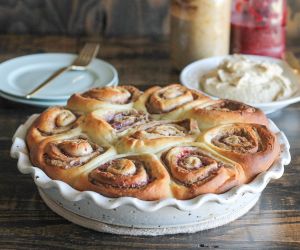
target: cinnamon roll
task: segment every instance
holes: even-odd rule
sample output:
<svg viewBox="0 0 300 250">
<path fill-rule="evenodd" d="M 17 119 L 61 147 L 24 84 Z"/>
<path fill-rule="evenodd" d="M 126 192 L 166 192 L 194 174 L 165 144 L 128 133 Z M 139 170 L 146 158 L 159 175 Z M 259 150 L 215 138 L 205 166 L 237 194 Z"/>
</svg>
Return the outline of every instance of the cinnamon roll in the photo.
<svg viewBox="0 0 300 250">
<path fill-rule="evenodd" d="M 244 182 L 244 175 L 242 167 L 238 164 L 231 161 L 212 152 L 204 145 L 200 143 L 191 143 L 183 146 L 174 147 L 162 154 L 162 160 L 169 171 L 172 181 L 171 188 L 174 196 L 178 199 L 184 200 L 193 198 L 201 194 L 210 193 L 223 193 L 231 188 Z"/>
<path fill-rule="evenodd" d="M 137 110 L 133 109 L 118 111 L 104 110 L 98 110 L 91 113 L 87 115 L 83 123 L 83 131 L 87 133 L 95 142 L 104 145 L 110 145 L 114 143 L 118 138 L 128 133 L 133 130 L 139 125 L 146 123 L 150 120 L 149 115 Z"/>
<path fill-rule="evenodd" d="M 198 105 L 202 104 L 210 99 L 196 91 L 187 88 L 179 84 L 172 84 L 162 88 L 160 87 L 153 87 L 147 90 L 144 94 L 140 96 L 135 104 L 135 109 L 141 110 L 150 114 L 155 118 L 172 119 L 181 119 L 181 115 L 187 111 Z"/>
<path fill-rule="evenodd" d="M 187 117 L 197 119 L 200 129 L 205 129 L 213 127 L 217 125 L 237 122 L 246 123 L 255 123 L 264 125 L 268 126 L 268 120 L 262 111 L 254 107 L 245 104 L 240 102 L 229 100 L 221 99 L 219 100 L 207 102 L 194 108 L 187 113 L 184 117 Z"/>
<path fill-rule="evenodd" d="M 211 148 L 224 156 L 229 158 L 239 163 L 244 169 L 248 181 L 252 180 L 256 175 L 268 169 L 278 157 L 280 149 L 280 146 L 275 135 L 263 125 L 255 124 L 229 124 L 227 125 L 218 126 L 205 132 L 199 139 L 201 141 L 207 144 Z"/>
<path fill-rule="evenodd" d="M 76 111 L 85 113 L 93 111 L 99 109 L 118 110 L 129 109 L 133 107 L 133 104 L 141 94 L 142 92 L 133 86 L 122 86 L 112 87 L 94 88 L 82 94 L 76 94 L 72 95 L 70 99 L 68 100 L 67 107 L 72 110 L 76 110 Z"/>
<path fill-rule="evenodd" d="M 233 187 L 250 181 L 258 174 L 269 169 L 280 153 L 280 146 L 275 135 L 268 128 L 268 120 L 261 110 L 239 102 L 227 100 L 212 100 L 196 91 L 187 88 L 179 84 L 172 84 L 165 87 L 152 87 L 144 93 L 131 86 L 95 88 L 81 94 L 75 94 L 69 99 L 67 107 L 52 107 L 43 112 L 35 121 L 27 132 L 26 141 L 32 163 L 43 170 L 50 178 L 63 181 L 80 190 L 92 190 L 109 197 L 130 196 L 145 200 L 157 200 L 167 197 L 174 197 L 178 199 L 189 199 L 205 193 L 222 193 Z"/>
<path fill-rule="evenodd" d="M 74 181 L 74 178 L 84 171 L 86 171 L 95 165 L 99 160 L 107 158 L 115 154 L 115 150 L 112 148 L 104 148 L 92 142 L 85 136 L 80 136 L 62 139 L 54 139 L 50 138 L 43 141 L 41 143 L 36 150 L 31 150 L 30 152 L 31 160 L 34 165 L 38 166 L 45 171 L 45 172 L 50 178 L 64 181 L 72 185 Z"/>
<path fill-rule="evenodd" d="M 77 135 L 80 133 L 80 125 L 82 121 L 82 117 L 75 113 L 63 107 L 55 106 L 56 107 L 51 107 L 44 111 L 35 121 L 29 129 L 27 133 L 26 140 L 27 144 L 30 148 L 37 147 L 38 143 L 47 138 L 57 136 L 68 134 Z"/>
<path fill-rule="evenodd" d="M 89 172 L 83 173 L 77 183 L 77 188 L 80 190 L 90 190 L 95 191 L 107 197 L 122 197 L 126 196 L 135 197 L 144 200 L 159 200 L 170 196 L 169 177 L 168 172 L 157 158 L 156 156 L 148 154 L 129 156 L 124 155 L 102 163 L 96 168 Z"/>
<path fill-rule="evenodd" d="M 143 152 L 151 153 L 155 153 L 167 147 L 174 146 L 184 142 L 190 142 L 194 141 L 200 132 L 196 121 L 192 119 L 188 119 L 180 121 L 155 121 L 147 123 L 137 127 L 135 132 L 120 139 L 116 146 L 118 151 L 123 153 L 128 152 L 142 153 Z"/>
</svg>

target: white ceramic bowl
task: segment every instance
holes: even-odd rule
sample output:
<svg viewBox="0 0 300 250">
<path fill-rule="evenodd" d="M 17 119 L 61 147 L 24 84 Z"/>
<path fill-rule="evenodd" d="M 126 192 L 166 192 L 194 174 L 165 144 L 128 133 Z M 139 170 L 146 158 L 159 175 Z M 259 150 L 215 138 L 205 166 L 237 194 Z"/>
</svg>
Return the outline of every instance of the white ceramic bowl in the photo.
<svg viewBox="0 0 300 250">
<path fill-rule="evenodd" d="M 283 100 L 265 103 L 247 103 L 250 105 L 259 108 L 268 114 L 283 108 L 289 105 L 300 101 L 300 77 L 286 62 L 282 60 L 269 57 L 248 55 L 242 55 L 245 57 L 255 61 L 265 61 L 275 63 L 279 65 L 283 68 L 283 75 L 290 79 L 294 86 L 295 90 L 294 94 L 290 97 Z M 198 90 L 214 99 L 218 99 L 217 97 L 211 96 L 201 90 L 199 81 L 201 76 L 214 69 L 218 67 L 221 62 L 226 58 L 232 57 L 230 56 L 232 55 L 226 56 L 213 57 L 196 61 L 186 66 L 182 71 L 180 75 L 180 80 L 182 84 L 189 88 Z"/>
</svg>

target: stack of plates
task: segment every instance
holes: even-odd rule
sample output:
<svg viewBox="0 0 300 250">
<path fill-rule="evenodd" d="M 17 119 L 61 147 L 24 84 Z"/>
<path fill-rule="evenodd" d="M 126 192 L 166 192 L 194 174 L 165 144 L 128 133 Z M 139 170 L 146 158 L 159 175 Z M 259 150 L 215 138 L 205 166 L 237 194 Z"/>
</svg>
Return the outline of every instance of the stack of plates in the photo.
<svg viewBox="0 0 300 250">
<path fill-rule="evenodd" d="M 54 53 L 48 53 L 44 54 L 37 54 L 19 57 L 4 62 L 0 64 L 0 73 L 2 81 L 0 83 L 0 96 L 6 99 L 16 102 L 37 106 L 44 107 L 56 105 L 65 105 L 70 95 L 76 92 L 83 92 L 90 88 L 94 87 L 113 86 L 118 85 L 118 75 L 116 69 L 108 63 L 99 59 L 95 59 L 91 62 L 86 71 L 69 71 L 58 77 L 37 93 L 30 99 L 26 99 L 26 94 L 28 93 L 51 75 L 57 70 L 63 67 L 70 65 L 75 59 L 78 56 L 74 54 Z"/>
</svg>

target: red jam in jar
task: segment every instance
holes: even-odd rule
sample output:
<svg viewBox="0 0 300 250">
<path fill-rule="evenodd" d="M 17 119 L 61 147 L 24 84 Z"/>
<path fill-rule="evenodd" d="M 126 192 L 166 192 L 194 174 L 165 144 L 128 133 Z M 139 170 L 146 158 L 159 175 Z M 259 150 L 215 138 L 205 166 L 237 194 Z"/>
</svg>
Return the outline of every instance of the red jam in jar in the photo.
<svg viewBox="0 0 300 250">
<path fill-rule="evenodd" d="M 234 0 L 232 7 L 231 30 L 231 49 L 233 53 L 251 54 L 268 56 L 282 58 L 284 54 L 285 48 L 286 3 L 286 0 Z"/>
</svg>

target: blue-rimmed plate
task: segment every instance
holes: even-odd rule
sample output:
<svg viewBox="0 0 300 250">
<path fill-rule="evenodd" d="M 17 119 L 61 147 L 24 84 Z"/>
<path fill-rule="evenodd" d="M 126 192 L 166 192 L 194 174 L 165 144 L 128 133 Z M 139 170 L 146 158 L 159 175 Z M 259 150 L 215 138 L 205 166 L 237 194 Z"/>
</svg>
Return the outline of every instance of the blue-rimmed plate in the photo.
<svg viewBox="0 0 300 250">
<path fill-rule="evenodd" d="M 73 54 L 59 53 L 45 53 L 43 54 L 36 54 L 18 57 L 4 62 L 0 64 L 0 73 L 1 77 L 0 86 L 0 90 L 4 98 L 10 97 L 10 100 L 18 101 L 21 100 L 24 104 L 25 95 L 46 79 L 57 70 L 61 68 L 70 65 L 78 55 Z M 94 87 L 100 87 L 108 85 L 118 85 L 118 75 L 116 70 L 111 64 L 99 59 L 94 59 L 90 64 L 86 71 L 73 71 L 67 72 L 60 76 L 39 92 L 31 99 L 31 102 L 51 102 L 49 101 L 61 102 L 66 101 L 74 92 L 81 92 Z"/>
</svg>

